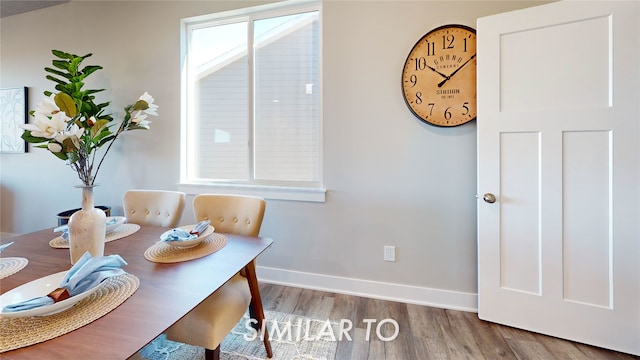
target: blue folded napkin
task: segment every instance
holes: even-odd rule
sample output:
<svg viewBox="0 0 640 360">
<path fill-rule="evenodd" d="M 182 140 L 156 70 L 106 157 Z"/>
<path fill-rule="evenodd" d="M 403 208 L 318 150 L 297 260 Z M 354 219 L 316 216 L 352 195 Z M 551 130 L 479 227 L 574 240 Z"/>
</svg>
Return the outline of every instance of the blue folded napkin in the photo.
<svg viewBox="0 0 640 360">
<path fill-rule="evenodd" d="M 60 236 L 65 240 L 68 240 L 69 236 L 68 229 L 68 225 L 63 225 L 58 227 L 53 230 L 55 233 L 59 232 L 63 232 L 62 233 Z"/>
<path fill-rule="evenodd" d="M 1 245 L 0 246 L 0 252 L 6 248 L 14 243 L 15 242 L 9 242 L 9 243 Z"/>
<path fill-rule="evenodd" d="M 189 231 L 179 228 L 175 228 L 168 232 L 160 239 L 163 241 L 184 241 L 196 239 L 201 234 L 207 229 L 210 224 L 210 220 L 205 220 L 196 224 L 191 231 Z"/>
<path fill-rule="evenodd" d="M 57 233 L 58 232 L 62 232 L 61 236 L 64 240 L 68 240 L 69 236 L 68 229 L 68 224 L 66 224 L 53 229 L 55 230 L 52 230 Z M 118 219 L 115 217 L 106 222 L 106 226 L 108 226 L 117 223 Z"/>
<path fill-rule="evenodd" d="M 127 273 L 120 268 L 128 263 L 120 256 L 115 254 L 113 255 L 97 257 L 92 257 L 89 252 L 85 252 L 85 254 L 75 263 L 62 280 L 59 287 L 66 289 L 71 297 L 93 288 L 109 277 Z M 16 312 L 53 304 L 55 300 L 48 296 L 42 296 L 6 306 L 1 310 L 4 312 Z"/>
</svg>

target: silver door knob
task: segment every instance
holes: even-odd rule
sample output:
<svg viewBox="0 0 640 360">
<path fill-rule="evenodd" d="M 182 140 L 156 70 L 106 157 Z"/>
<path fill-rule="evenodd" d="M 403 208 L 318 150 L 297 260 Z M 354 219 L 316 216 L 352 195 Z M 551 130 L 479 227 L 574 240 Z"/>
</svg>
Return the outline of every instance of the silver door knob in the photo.
<svg viewBox="0 0 640 360">
<path fill-rule="evenodd" d="M 485 193 L 483 196 L 483 200 L 488 203 L 494 203 L 496 201 L 496 197 L 493 194 L 489 193 Z"/>
</svg>

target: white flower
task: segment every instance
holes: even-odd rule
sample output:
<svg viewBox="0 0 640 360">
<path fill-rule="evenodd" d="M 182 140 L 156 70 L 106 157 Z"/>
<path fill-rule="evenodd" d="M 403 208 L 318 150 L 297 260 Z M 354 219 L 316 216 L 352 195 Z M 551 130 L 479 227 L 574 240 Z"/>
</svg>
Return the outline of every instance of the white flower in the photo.
<svg viewBox="0 0 640 360">
<path fill-rule="evenodd" d="M 63 143 L 67 138 L 75 136 L 75 137 L 79 139 L 82 135 L 84 131 L 84 128 L 80 128 L 77 124 L 73 124 L 69 129 L 66 129 L 60 133 L 55 136 L 55 140 L 59 142 L 59 143 Z"/>
<path fill-rule="evenodd" d="M 47 147 L 51 152 L 56 153 L 60 152 L 62 151 L 62 147 L 59 143 L 53 142 L 51 142 L 47 144 Z"/>
<path fill-rule="evenodd" d="M 142 110 L 141 110 L 134 112 L 131 117 L 131 123 L 137 126 L 142 127 L 143 127 L 149 130 L 151 121 L 146 120 L 147 116 Z"/>
<path fill-rule="evenodd" d="M 59 133 L 64 131 L 66 128 L 67 122 L 70 118 L 63 112 L 59 112 L 55 114 L 50 118 L 43 113 L 37 112 L 34 115 L 34 123 L 22 125 L 20 127 L 31 132 L 31 136 L 52 139 Z"/>
<path fill-rule="evenodd" d="M 51 115 L 61 111 L 60 110 L 59 108 L 56 104 L 54 98 L 55 98 L 55 94 L 51 94 L 48 98 L 46 98 L 41 102 L 38 104 L 35 110 L 36 113 L 41 113 L 47 115 Z"/>
<path fill-rule="evenodd" d="M 138 125 L 140 127 L 142 127 L 148 130 L 150 127 L 151 121 L 146 120 L 142 120 Z"/>
<path fill-rule="evenodd" d="M 158 105 L 153 104 L 154 102 L 154 98 L 147 92 L 146 92 L 141 96 L 140 96 L 139 100 L 145 101 L 148 105 L 147 109 L 143 110 L 146 114 L 156 116 L 158 116 L 157 109 L 158 109 Z"/>
<path fill-rule="evenodd" d="M 133 124 L 137 124 L 141 121 L 146 119 L 147 115 L 141 110 L 137 110 L 131 114 L 131 121 Z"/>
</svg>

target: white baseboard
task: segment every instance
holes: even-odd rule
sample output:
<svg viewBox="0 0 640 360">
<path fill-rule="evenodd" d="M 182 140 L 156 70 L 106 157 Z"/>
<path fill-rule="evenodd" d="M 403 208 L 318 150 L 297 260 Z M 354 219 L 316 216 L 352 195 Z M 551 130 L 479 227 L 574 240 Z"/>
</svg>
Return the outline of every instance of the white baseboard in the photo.
<svg viewBox="0 0 640 360">
<path fill-rule="evenodd" d="M 333 276 L 286 270 L 275 268 L 258 266 L 256 270 L 260 282 L 318 290 L 386 300 L 462 311 L 477 312 L 477 294 L 405 285 Z"/>
</svg>

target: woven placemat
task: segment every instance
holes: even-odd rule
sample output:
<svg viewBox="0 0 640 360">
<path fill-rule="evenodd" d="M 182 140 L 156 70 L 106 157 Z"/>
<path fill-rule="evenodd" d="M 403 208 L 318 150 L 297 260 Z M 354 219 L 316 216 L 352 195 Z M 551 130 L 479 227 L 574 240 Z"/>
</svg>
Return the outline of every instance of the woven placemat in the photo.
<svg viewBox="0 0 640 360">
<path fill-rule="evenodd" d="M 215 233 L 205 239 L 202 243 L 190 248 L 181 248 L 170 245 L 165 242 L 159 241 L 147 249 L 144 254 L 145 258 L 150 261 L 160 263 L 172 263 L 191 260 L 206 256 L 215 252 L 221 249 L 226 245 L 228 241 L 227 237 L 221 234 Z"/>
<path fill-rule="evenodd" d="M 108 242 L 120 239 L 135 233 L 140 229 L 140 225 L 131 223 L 125 223 L 110 233 L 105 236 L 105 242 Z M 60 236 L 50 240 L 49 245 L 54 248 L 69 248 L 69 242 Z"/>
<path fill-rule="evenodd" d="M 43 342 L 65 334 L 88 324 L 105 315 L 120 305 L 138 289 L 139 279 L 130 273 L 107 278 L 94 293 L 67 310 L 47 316 L 12 318 L 0 317 L 0 353 Z"/>
<path fill-rule="evenodd" d="M 7 258 L 0 258 L 0 280 L 14 274 L 24 268 L 28 263 L 28 259 L 20 257 L 11 257 Z"/>
</svg>

